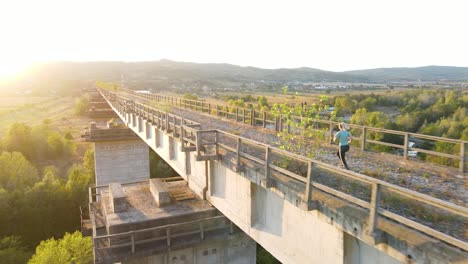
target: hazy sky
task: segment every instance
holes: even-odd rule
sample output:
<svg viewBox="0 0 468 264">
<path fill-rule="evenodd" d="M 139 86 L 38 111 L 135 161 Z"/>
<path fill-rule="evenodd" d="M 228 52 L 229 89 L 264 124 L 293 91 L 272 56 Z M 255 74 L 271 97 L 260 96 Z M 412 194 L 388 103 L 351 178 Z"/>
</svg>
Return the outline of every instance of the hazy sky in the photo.
<svg viewBox="0 0 468 264">
<path fill-rule="evenodd" d="M 179 1 L 175 0 L 159 1 L 103 1 L 99 0 L 59 1 L 42 0 L 38 1 L 0 0 L 0 76 L 32 62 L 58 60 L 85 61 L 105 60 L 146 61 L 164 59 L 197 62 L 223 62 L 245 66 L 255 66 L 264 68 L 297 67 L 304 66 L 335 71 L 382 67 L 438 65 L 468 66 L 468 0 L 368 0 L 250 1 L 207 1 L 201 0 Z"/>
</svg>

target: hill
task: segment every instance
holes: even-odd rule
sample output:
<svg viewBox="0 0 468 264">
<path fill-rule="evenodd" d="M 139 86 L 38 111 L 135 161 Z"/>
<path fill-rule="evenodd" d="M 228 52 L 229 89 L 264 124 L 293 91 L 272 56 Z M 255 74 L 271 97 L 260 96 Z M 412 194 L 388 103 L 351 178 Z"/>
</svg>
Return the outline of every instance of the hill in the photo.
<svg viewBox="0 0 468 264">
<path fill-rule="evenodd" d="M 138 89 L 148 88 L 153 90 L 168 89 L 180 89 L 184 90 L 199 89 L 205 86 L 214 89 L 233 88 L 254 83 L 254 87 L 266 88 L 291 83 L 327 82 L 369 83 L 410 82 L 435 82 L 439 81 L 446 82 L 468 81 L 468 67 L 431 66 L 412 68 L 386 68 L 340 72 L 335 72 L 305 67 L 290 69 L 285 68 L 277 69 L 264 69 L 253 67 L 243 67 L 229 64 L 177 62 L 168 60 L 145 62 L 55 62 L 34 66 L 18 80 L 7 85 L 12 90 L 45 90 L 54 92 L 87 86 L 98 80 L 117 83 L 124 82 L 127 87 Z"/>
<path fill-rule="evenodd" d="M 468 67 L 435 66 L 425 66 L 427 67 L 404 68 L 382 68 L 344 72 L 353 76 L 365 76 L 371 80 L 378 82 L 405 81 L 445 81 L 468 81 Z"/>
</svg>

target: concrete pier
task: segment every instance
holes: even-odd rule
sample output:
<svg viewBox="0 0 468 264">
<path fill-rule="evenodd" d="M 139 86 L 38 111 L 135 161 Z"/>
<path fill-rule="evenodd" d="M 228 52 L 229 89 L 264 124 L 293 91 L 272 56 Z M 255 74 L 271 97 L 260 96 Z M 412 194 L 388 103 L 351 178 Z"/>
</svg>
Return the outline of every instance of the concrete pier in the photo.
<svg viewBox="0 0 468 264">
<path fill-rule="evenodd" d="M 147 181 L 129 184 L 112 183 L 108 186 L 97 187 L 100 198 L 90 204 L 90 208 L 95 208 L 92 212 L 93 236 L 95 259 L 95 263 L 141 263 L 154 264 L 177 263 L 202 263 L 206 264 L 227 263 L 256 263 L 256 243 L 217 210 L 207 202 L 196 197 L 182 179 L 178 181 L 167 182 L 159 180 L 157 184 L 161 192 L 169 195 L 165 203 L 157 202 L 154 197 L 155 187 L 150 190 L 151 181 Z"/>
<path fill-rule="evenodd" d="M 95 142 L 95 163 L 96 185 L 103 185 L 115 182 L 120 182 L 120 183 L 133 181 L 146 180 L 150 178 L 149 161 L 149 148 L 142 140 L 123 140 L 121 141 L 107 141 Z"/>
<path fill-rule="evenodd" d="M 82 137 L 87 141 L 95 143 L 95 150 L 94 154 L 95 162 L 96 185 L 106 185 L 115 182 L 119 183 L 143 180 L 147 180 L 150 176 L 149 161 L 149 147 L 135 133 L 120 122 L 109 123 L 104 127 L 97 126 L 93 121 Z"/>
</svg>

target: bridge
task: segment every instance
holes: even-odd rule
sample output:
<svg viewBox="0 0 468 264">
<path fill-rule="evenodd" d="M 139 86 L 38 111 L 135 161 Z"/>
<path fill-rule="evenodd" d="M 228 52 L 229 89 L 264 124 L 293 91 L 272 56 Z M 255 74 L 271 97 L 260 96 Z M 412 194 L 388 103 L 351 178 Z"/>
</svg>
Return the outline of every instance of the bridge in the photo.
<svg viewBox="0 0 468 264">
<path fill-rule="evenodd" d="M 442 200 L 383 181 L 292 153 L 218 129 L 203 130 L 198 123 L 157 108 L 153 103 L 163 100 L 174 105 L 215 114 L 234 115 L 237 121 L 269 127 L 277 131 L 287 129 L 279 117 L 269 121 L 268 114 L 226 109 L 197 102 L 167 97 L 152 97 L 126 91 L 116 92 L 101 89 L 98 91 L 123 123 L 107 124 L 107 128 L 101 129 L 93 125 L 87 136 L 89 140 L 95 142 L 96 186 L 90 188 L 90 219 L 96 263 L 255 263 L 255 244 L 258 243 L 283 263 L 468 263 L 467 224 L 468 208 Z M 170 165 L 184 179 L 149 179 L 148 146 Z M 401 206 L 411 204 L 450 223 L 454 230 L 441 230 L 436 227 L 441 224 L 417 219 L 393 210 L 390 201 L 402 201 Z M 465 142 L 446 139 L 441 139 L 460 146 L 460 155 L 446 154 L 423 149 L 416 150 L 457 160 L 461 172 L 465 171 Z M 410 149 L 407 143 L 410 137 L 434 138 L 428 136 L 397 132 L 402 136 L 405 144 L 392 146 L 404 149 L 404 159 Z M 324 183 L 318 178 L 329 178 L 354 187 L 346 190 Z M 365 134 L 374 128 L 362 128 L 361 142 L 363 151 L 368 143 L 379 144 L 365 139 Z M 332 132 L 332 123 L 326 123 Z"/>
</svg>

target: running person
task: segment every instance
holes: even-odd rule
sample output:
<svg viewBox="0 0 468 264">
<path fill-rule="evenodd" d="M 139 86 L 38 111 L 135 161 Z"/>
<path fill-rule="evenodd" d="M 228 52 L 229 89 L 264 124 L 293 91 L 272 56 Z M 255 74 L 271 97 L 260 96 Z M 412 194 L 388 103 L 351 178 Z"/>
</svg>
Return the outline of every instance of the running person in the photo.
<svg viewBox="0 0 468 264">
<path fill-rule="evenodd" d="M 349 142 L 350 144 L 353 138 L 351 134 L 347 131 L 348 129 L 347 124 L 343 122 L 342 122 L 338 124 L 340 131 L 335 134 L 334 139 L 334 143 L 338 138 L 339 142 L 339 149 L 337 153 L 337 155 L 339 158 L 342 164 L 345 168 L 349 170 L 348 164 L 346 162 L 345 157 L 345 153 L 350 150 Z"/>
</svg>

